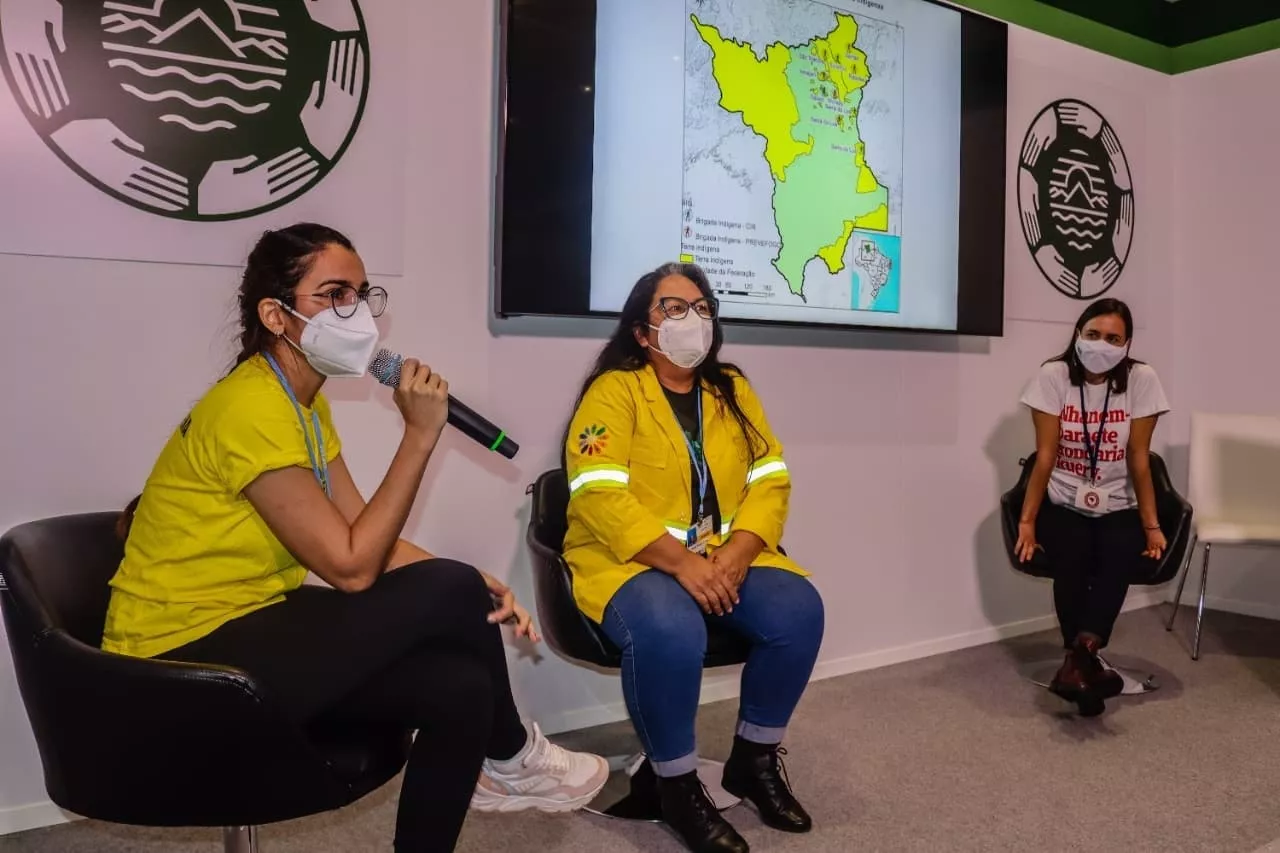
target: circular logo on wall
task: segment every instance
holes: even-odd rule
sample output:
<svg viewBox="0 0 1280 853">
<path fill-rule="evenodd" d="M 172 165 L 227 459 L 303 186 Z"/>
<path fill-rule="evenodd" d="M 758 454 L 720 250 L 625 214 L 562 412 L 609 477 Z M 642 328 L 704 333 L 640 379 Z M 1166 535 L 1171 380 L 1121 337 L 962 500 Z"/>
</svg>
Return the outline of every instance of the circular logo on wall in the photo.
<svg viewBox="0 0 1280 853">
<path fill-rule="evenodd" d="M 1106 292 L 1120 277 L 1130 252 L 1135 217 L 1134 198 L 1128 162 L 1115 131 L 1096 109 L 1078 100 L 1063 99 L 1046 106 L 1031 124 L 1021 150 L 1018 189 L 1020 219 L 1025 240 L 1041 272 L 1054 287 L 1071 298 L 1091 300 Z"/>
<path fill-rule="evenodd" d="M 243 218 L 276 208 L 313 188 L 337 164 L 357 130 L 368 91 L 369 43 L 357 0 L 130 0 L 98 2 L 75 0 L 0 0 L 0 66 L 21 110 L 44 141 L 67 165 L 104 192 L 137 208 L 178 219 L 201 221 Z"/>
</svg>

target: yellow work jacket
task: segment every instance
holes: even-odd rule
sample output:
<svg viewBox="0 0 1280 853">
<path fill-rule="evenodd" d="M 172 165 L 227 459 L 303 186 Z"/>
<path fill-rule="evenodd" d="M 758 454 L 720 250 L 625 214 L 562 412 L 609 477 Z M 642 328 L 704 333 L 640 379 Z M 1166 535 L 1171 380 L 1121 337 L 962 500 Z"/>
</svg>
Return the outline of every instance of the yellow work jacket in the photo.
<svg viewBox="0 0 1280 853">
<path fill-rule="evenodd" d="M 682 430 L 651 366 L 634 371 L 620 370 L 604 374 L 590 386 L 571 421 L 565 454 L 570 493 L 564 555 L 573 573 L 575 597 L 584 614 L 599 623 L 611 598 L 628 580 L 649 568 L 634 561 L 636 554 L 663 535 L 673 535 L 683 543 L 692 521 L 692 478 L 690 454 Z M 715 485 L 722 523 L 711 539 L 712 550 L 738 529 L 759 535 L 766 547 L 754 564 L 808 574 L 778 551 L 788 510 L 790 478 L 781 447 L 767 423 L 762 406 L 745 378 L 736 376 L 736 397 L 744 413 L 766 441 L 754 462 L 736 419 L 708 384 L 702 385 L 703 441 L 709 470 Z"/>
</svg>

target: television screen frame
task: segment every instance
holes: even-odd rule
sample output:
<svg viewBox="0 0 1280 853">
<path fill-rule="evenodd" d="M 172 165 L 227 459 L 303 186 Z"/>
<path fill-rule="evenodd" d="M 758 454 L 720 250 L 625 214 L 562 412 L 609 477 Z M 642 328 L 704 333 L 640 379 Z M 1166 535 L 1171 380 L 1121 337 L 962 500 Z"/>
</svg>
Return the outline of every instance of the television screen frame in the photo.
<svg viewBox="0 0 1280 853">
<path fill-rule="evenodd" d="M 497 52 L 497 161 L 495 165 L 492 300 L 495 317 L 618 318 L 619 312 L 590 309 L 596 0 L 501 0 Z M 960 189 L 956 329 L 721 317 L 730 326 L 993 337 L 1003 336 L 1006 206 L 1008 55 L 1009 26 L 1004 22 L 934 0 L 909 0 L 944 7 L 962 16 Z M 558 163 L 544 156 L 554 127 Z M 541 92 L 526 91 L 537 78 L 528 76 L 531 68 L 540 76 Z M 550 199 L 540 206 L 531 199 Z"/>
</svg>

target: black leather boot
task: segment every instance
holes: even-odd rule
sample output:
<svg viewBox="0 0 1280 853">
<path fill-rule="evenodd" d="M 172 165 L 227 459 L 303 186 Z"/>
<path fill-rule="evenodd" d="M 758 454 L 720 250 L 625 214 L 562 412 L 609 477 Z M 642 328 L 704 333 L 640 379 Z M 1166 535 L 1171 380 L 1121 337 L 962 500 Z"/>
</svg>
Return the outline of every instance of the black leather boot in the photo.
<svg viewBox="0 0 1280 853">
<path fill-rule="evenodd" d="M 1114 670 L 1103 667 L 1095 680 L 1095 690 L 1102 699 L 1109 699 L 1121 695 L 1125 686 L 1124 678 Z"/>
<path fill-rule="evenodd" d="M 693 853 L 748 853 L 749 845 L 721 815 L 696 773 L 692 772 L 681 776 L 658 778 L 658 786 L 661 799 L 663 820 L 683 841 Z"/>
<path fill-rule="evenodd" d="M 1065 657 L 1064 661 L 1051 682 L 1049 689 L 1063 699 L 1076 704 L 1082 717 L 1091 717 L 1101 715 L 1105 709 L 1104 697 L 1099 690 L 1098 680 L 1103 670 L 1097 658 L 1097 641 L 1084 638 L 1077 641 Z"/>
<path fill-rule="evenodd" d="M 757 744 L 736 736 L 732 752 L 725 765 L 722 785 L 727 792 L 750 802 L 755 806 L 763 822 L 774 829 L 795 833 L 804 833 L 812 830 L 812 819 L 792 793 L 781 758 L 787 752 L 776 745 Z"/>
<path fill-rule="evenodd" d="M 633 820 L 658 821 L 662 820 L 662 810 L 657 778 L 648 759 L 642 756 L 630 778 L 628 795 L 606 810 L 606 814 L 612 817 Z"/>
</svg>

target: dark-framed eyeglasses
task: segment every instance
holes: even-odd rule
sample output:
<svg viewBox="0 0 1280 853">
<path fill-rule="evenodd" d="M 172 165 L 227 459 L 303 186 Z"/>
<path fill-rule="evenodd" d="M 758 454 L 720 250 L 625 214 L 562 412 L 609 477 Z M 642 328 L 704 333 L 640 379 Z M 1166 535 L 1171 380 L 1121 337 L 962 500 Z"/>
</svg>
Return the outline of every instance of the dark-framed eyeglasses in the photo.
<svg viewBox="0 0 1280 853">
<path fill-rule="evenodd" d="M 345 319 L 354 316 L 360 302 L 367 302 L 372 317 L 379 317 L 385 311 L 388 301 L 388 292 L 380 286 L 364 286 L 358 290 L 348 285 L 344 285 L 326 293 L 309 294 L 312 298 L 329 300 L 334 311 L 339 317 Z"/>
<path fill-rule="evenodd" d="M 718 312 L 718 300 L 711 297 L 703 297 L 695 300 L 691 303 L 684 298 L 669 296 L 659 299 L 655 309 L 660 310 L 666 318 L 677 320 L 684 318 L 692 307 L 697 315 L 705 319 L 714 319 Z"/>
</svg>

